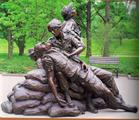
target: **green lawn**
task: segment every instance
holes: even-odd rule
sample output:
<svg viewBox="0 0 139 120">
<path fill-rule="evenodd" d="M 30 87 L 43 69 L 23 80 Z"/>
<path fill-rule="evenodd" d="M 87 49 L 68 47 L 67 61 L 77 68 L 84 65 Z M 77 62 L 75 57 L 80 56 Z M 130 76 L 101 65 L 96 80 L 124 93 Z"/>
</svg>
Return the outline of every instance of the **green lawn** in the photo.
<svg viewBox="0 0 139 120">
<path fill-rule="evenodd" d="M 120 45 L 119 40 L 116 40 L 110 41 L 110 55 L 124 55 L 128 56 L 126 55 L 131 56 L 139 56 L 139 51 L 138 53 L 139 49 L 139 40 L 135 39 L 124 39 L 122 45 Z M 102 51 L 101 49 L 102 47 L 102 41 L 96 40 L 92 40 L 92 54 L 95 55 L 101 55 Z M 84 50 L 83 55 L 85 55 L 86 51 L 85 52 Z"/>
<path fill-rule="evenodd" d="M 0 57 L 0 70 L 1 72 L 16 73 L 26 73 L 28 71 L 33 69 L 34 67 L 35 69 L 35 63 L 26 55 L 22 56 L 18 56 L 18 54 L 14 54 L 13 59 L 7 59 L 7 54 L 3 53 L 3 55 L 1 52 Z"/>
<path fill-rule="evenodd" d="M 120 73 L 129 74 L 129 73 L 132 75 L 139 76 L 139 58 L 138 56 L 139 40 L 130 40 L 126 39 L 128 40 L 124 40 L 122 45 L 120 46 L 119 47 L 119 42 L 115 41 L 111 41 L 111 55 L 119 55 L 120 57 L 120 63 L 119 67 L 120 69 Z M 17 73 L 26 73 L 26 72 L 35 68 L 35 63 L 27 56 L 27 52 L 29 48 L 34 47 L 32 46 L 36 43 L 33 41 L 28 41 L 28 43 L 26 43 L 25 55 L 23 56 L 18 56 L 18 49 L 15 44 L 14 47 L 14 55 L 12 59 L 7 59 L 7 42 L 3 40 L 0 40 L 0 72 Z M 93 54 L 96 55 L 100 55 L 101 53 L 101 46 L 98 42 L 98 41 L 93 40 L 92 51 Z M 87 63 L 89 63 L 87 58 L 85 58 L 85 50 L 81 55 L 81 59 L 85 61 Z"/>
</svg>

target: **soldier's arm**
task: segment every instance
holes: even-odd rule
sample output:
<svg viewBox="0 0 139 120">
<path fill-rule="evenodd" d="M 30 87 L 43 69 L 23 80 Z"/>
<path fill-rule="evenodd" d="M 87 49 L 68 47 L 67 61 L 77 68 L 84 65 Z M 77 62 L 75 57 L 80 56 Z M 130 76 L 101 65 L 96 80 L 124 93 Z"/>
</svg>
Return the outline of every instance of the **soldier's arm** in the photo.
<svg viewBox="0 0 139 120">
<path fill-rule="evenodd" d="M 52 59 L 46 56 L 47 57 L 43 58 L 44 68 L 46 70 L 48 79 L 48 82 L 53 94 L 55 97 L 57 101 L 61 106 L 65 106 L 66 104 L 67 103 L 63 100 L 59 98 L 55 83 L 54 82 L 55 77 L 54 74 L 53 61 L 51 60 Z"/>
<path fill-rule="evenodd" d="M 71 39 L 72 45 L 76 48 L 71 54 L 70 52 L 70 56 L 79 55 L 85 48 L 85 44 L 84 46 L 83 42 L 80 41 L 73 37 Z"/>
<path fill-rule="evenodd" d="M 47 72 L 48 76 L 48 82 L 52 91 L 52 92 L 56 98 L 57 99 L 58 99 L 58 95 L 56 87 L 54 83 L 54 72 L 53 71 L 49 71 Z"/>
<path fill-rule="evenodd" d="M 63 107 L 64 106 L 66 106 L 66 101 L 65 101 L 60 98 L 59 98 L 56 87 L 54 83 L 54 72 L 52 71 L 50 71 L 46 74 L 48 74 L 48 81 L 51 88 L 52 92 L 54 95 L 56 99 L 59 104 L 59 105 Z"/>
</svg>

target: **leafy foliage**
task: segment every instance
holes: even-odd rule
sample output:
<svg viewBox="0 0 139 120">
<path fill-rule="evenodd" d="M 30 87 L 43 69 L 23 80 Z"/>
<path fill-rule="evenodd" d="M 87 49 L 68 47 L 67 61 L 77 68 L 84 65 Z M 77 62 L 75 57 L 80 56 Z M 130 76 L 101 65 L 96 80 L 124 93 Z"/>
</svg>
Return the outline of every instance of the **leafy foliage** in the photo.
<svg viewBox="0 0 139 120">
<path fill-rule="evenodd" d="M 63 21 L 61 14 L 61 9 L 66 5 L 72 2 L 77 11 L 78 16 L 75 18 L 81 29 L 82 33 L 82 37 L 85 37 L 84 41 L 86 44 L 86 19 L 87 17 L 86 12 L 86 8 L 87 0 L 0 0 L 0 48 L 2 48 L 1 53 L 7 53 L 7 48 L 9 48 L 1 43 L 5 42 L 6 44 L 8 30 L 11 30 L 12 35 L 12 39 L 14 42 L 14 53 L 16 53 L 18 48 L 25 48 L 25 54 L 27 53 L 27 49 L 31 47 L 36 43 L 40 41 L 47 41 L 51 34 L 47 30 L 47 25 L 50 20 L 54 18 L 57 18 Z M 138 44 L 133 39 L 138 39 L 139 35 L 137 29 L 139 28 L 137 22 L 138 19 L 137 14 L 138 16 L 137 10 L 139 7 L 134 8 L 129 10 L 129 6 L 126 2 L 122 1 L 110 1 L 110 20 L 108 26 L 106 30 L 104 23 L 105 15 L 105 8 L 106 6 L 105 1 L 91 0 L 91 18 L 92 22 L 91 26 L 92 54 L 97 55 L 103 54 L 100 52 L 103 47 L 103 44 L 106 31 L 109 33 L 110 55 L 128 55 L 130 52 L 133 55 L 138 56 Z M 24 55 L 23 57 L 19 57 L 20 61 L 25 60 Z M 10 68 L 10 66 L 7 71 L 10 71 L 14 67 Z M 126 40 L 131 38 L 131 43 Z M 17 54 L 15 54 L 13 59 L 16 59 Z M 4 54 L 4 58 L 6 58 L 6 54 Z M 14 63 L 17 60 L 13 60 Z M 83 53 L 85 56 L 85 51 Z M 82 58 L 85 60 L 87 58 Z M 124 62 L 121 64 L 125 64 Z M 8 60 L 5 61 L 9 62 Z M 23 71 L 25 70 L 20 70 Z"/>
</svg>

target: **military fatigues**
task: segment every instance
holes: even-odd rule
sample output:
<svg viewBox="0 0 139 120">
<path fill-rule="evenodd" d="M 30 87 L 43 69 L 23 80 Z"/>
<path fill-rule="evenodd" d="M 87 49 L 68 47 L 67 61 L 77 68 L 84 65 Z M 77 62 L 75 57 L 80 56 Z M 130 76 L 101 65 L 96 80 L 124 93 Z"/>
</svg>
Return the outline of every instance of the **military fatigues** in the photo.
<svg viewBox="0 0 139 120">
<path fill-rule="evenodd" d="M 117 98 L 119 94 L 119 91 L 116 84 L 113 76 L 112 73 L 103 69 L 92 66 L 91 67 L 91 68 L 94 74 L 108 87 Z"/>
<path fill-rule="evenodd" d="M 61 51 L 65 51 L 69 53 L 71 53 L 76 49 L 81 46 L 84 46 L 82 40 L 81 42 L 80 34 L 80 30 L 75 21 L 71 18 L 64 22 L 64 27 L 62 31 L 64 35 L 62 39 L 57 39 L 54 37 L 49 40 L 50 43 L 51 41 L 52 46 L 55 47 L 59 48 Z M 109 72 L 105 70 L 98 68 L 92 67 L 92 70 L 97 77 L 112 91 L 115 96 L 118 96 L 119 95 L 119 91 L 117 87 L 111 72 Z M 76 57 L 78 56 L 74 56 L 73 58 L 72 56 L 73 60 L 74 60 L 80 63 L 82 62 Z"/>
<path fill-rule="evenodd" d="M 111 92 L 99 78 L 95 75 L 90 67 L 86 68 L 89 69 L 86 71 L 82 70 L 80 64 L 73 61 L 68 58 L 59 51 L 55 49 L 52 48 L 48 51 L 47 51 L 43 58 L 44 67 L 47 72 L 57 70 L 55 71 L 60 71 L 67 77 L 71 80 L 75 80 L 80 82 L 85 88 L 92 92 L 93 92 L 104 99 L 107 104 L 112 108 L 117 109 L 118 106 L 116 105 L 118 104 L 114 96 Z"/>
<path fill-rule="evenodd" d="M 70 35 L 67 35 L 66 37 L 65 35 L 63 39 L 57 39 L 54 37 L 49 39 L 49 41 L 52 45 L 54 47 L 59 48 L 57 49 L 61 50 L 61 52 L 65 51 L 69 53 L 70 53 L 76 49 L 81 46 L 85 46 L 81 43 L 83 42 L 81 42 L 74 37 Z M 103 69 L 102 69 L 95 67 L 92 66 L 92 70 L 94 74 L 95 75 L 111 90 L 115 96 L 118 96 L 119 95 L 119 91 L 113 77 L 112 73 Z M 77 57 L 78 56 L 74 57 L 73 56 L 73 60 L 78 61 L 76 62 L 80 62 L 80 60 L 76 59 Z"/>
<path fill-rule="evenodd" d="M 75 36 L 69 35 L 64 35 L 66 36 L 62 36 L 64 37 L 59 39 L 55 37 L 50 38 L 48 42 L 51 43 L 53 47 L 59 48 L 61 51 L 65 51 L 66 52 L 71 53 L 76 49 L 80 47 L 84 47 L 84 44 L 74 37 Z"/>
</svg>

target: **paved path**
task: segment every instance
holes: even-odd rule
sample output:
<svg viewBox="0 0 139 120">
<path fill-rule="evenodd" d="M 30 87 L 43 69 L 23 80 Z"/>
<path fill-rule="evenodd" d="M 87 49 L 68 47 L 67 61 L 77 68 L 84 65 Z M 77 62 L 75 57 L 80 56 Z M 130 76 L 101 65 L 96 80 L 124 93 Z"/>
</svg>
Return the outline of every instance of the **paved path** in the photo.
<svg viewBox="0 0 139 120">
<path fill-rule="evenodd" d="M 123 96 L 126 102 L 127 103 L 133 105 L 137 105 L 139 108 L 139 93 L 138 95 L 139 89 L 139 80 L 129 80 L 128 78 L 124 77 L 119 77 L 116 81 L 121 93 Z M 124 119 L 130 118 L 131 119 L 139 119 L 139 112 L 135 114 L 136 113 L 123 112 L 125 111 L 119 110 L 115 111 L 110 109 L 106 109 L 104 110 L 99 110 L 99 113 L 97 114 L 93 114 L 89 112 L 87 112 L 84 114 L 77 117 L 75 118 L 104 118 L 108 119 L 112 118 L 115 119 L 115 118 L 119 119 L 123 118 Z M 6 97 L 9 92 L 10 92 L 14 85 L 15 85 L 20 82 L 24 81 L 24 77 L 20 76 L 10 76 L 0 75 L 0 104 L 3 100 L 4 102 L 7 98 Z M 17 115 L 4 113 L 0 107 L 0 117 L 13 117 L 18 118 L 16 117 L 25 118 L 29 118 L 27 117 L 36 118 L 48 118 L 48 116 L 29 116 Z"/>
</svg>

